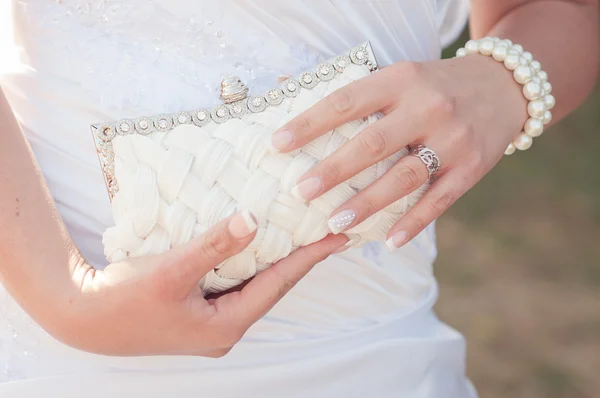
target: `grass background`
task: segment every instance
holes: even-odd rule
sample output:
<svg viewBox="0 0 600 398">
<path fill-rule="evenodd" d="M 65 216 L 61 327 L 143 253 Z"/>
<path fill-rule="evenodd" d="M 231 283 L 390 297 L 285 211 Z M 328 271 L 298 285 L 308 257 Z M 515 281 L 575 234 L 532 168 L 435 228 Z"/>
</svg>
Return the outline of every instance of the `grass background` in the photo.
<svg viewBox="0 0 600 398">
<path fill-rule="evenodd" d="M 483 398 L 517 397 L 532 398 L 600 398 L 600 176 L 600 85 L 581 108 L 546 132 L 529 151 L 506 158 L 442 217 L 438 224 L 438 241 L 440 253 L 435 269 L 442 289 L 437 309 L 439 317 L 465 334 L 468 342 L 468 373 Z M 468 37 L 466 31 L 454 46 L 444 53 L 449 57 Z"/>
</svg>

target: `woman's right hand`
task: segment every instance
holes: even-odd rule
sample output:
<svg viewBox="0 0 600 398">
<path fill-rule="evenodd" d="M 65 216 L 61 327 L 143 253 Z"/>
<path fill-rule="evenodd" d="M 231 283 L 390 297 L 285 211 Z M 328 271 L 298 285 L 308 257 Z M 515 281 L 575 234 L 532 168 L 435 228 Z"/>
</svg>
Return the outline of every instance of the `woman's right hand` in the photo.
<svg viewBox="0 0 600 398">
<path fill-rule="evenodd" d="M 204 299 L 197 282 L 207 273 L 224 260 L 242 251 L 252 240 L 255 234 L 256 224 L 248 214 L 239 213 L 213 227 L 200 237 L 160 255 L 133 259 L 109 265 L 103 270 L 95 270 L 85 263 L 73 268 L 73 280 L 81 288 L 69 304 L 67 321 L 53 334 L 65 343 L 79 349 L 100 354 L 121 356 L 173 354 L 218 357 L 225 355 L 240 339 L 247 329 L 275 305 L 314 265 L 327 257 L 347 242 L 346 236 L 330 236 L 312 245 L 301 248 L 257 276 L 240 290 L 227 293 L 215 299 Z"/>
<path fill-rule="evenodd" d="M 0 88 L 0 114 L 2 143 L 0 150 L 0 283 L 28 315 L 50 334 L 65 343 L 81 350 L 109 355 L 201 355 L 215 357 L 224 355 L 239 340 L 249 327 L 267 312 L 279 300 L 316 264 L 345 244 L 346 236 L 331 236 L 312 245 L 300 249 L 256 277 L 240 290 L 224 294 L 217 298 L 205 299 L 196 283 L 207 273 L 223 261 L 244 249 L 253 240 L 256 226 L 239 214 L 218 224 L 196 239 L 160 255 L 137 258 L 110 265 L 103 270 L 95 270 L 86 263 L 72 241 L 60 217 L 31 149 Z"/>
</svg>

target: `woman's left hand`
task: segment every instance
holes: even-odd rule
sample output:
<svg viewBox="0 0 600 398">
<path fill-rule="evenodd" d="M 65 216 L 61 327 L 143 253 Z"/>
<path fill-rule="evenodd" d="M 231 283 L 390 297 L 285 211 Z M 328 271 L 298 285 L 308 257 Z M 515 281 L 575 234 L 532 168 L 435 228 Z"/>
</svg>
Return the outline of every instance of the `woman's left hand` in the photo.
<svg viewBox="0 0 600 398">
<path fill-rule="evenodd" d="M 372 165 L 406 147 L 421 144 L 435 151 L 442 162 L 435 181 L 421 200 L 393 226 L 388 235 L 387 247 L 394 248 L 402 246 L 443 213 L 489 171 L 501 158 L 509 143 L 519 134 L 527 117 L 527 103 L 518 84 L 504 65 L 484 56 L 473 55 L 462 58 L 421 63 L 399 62 L 335 91 L 275 132 L 272 138 L 273 147 L 283 153 L 299 148 L 318 137 L 348 122 L 380 111 L 384 116 L 313 168 L 299 180 L 295 193 L 307 200 L 312 200 Z M 351 228 L 376 212 L 413 191 L 425 183 L 430 178 L 425 164 L 416 156 L 406 156 L 380 178 L 334 211 L 329 225 L 337 234 Z M 335 230 L 335 216 L 343 211 L 343 215 L 354 216 L 353 222 L 341 230 Z"/>
</svg>

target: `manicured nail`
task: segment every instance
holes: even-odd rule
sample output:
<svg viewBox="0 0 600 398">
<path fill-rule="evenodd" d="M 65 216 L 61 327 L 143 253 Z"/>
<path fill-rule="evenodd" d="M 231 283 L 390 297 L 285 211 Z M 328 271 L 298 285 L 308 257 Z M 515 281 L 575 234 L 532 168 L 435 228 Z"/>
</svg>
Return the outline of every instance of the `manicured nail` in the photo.
<svg viewBox="0 0 600 398">
<path fill-rule="evenodd" d="M 328 225 L 330 230 L 333 234 L 337 234 L 345 230 L 348 226 L 352 224 L 356 218 L 356 213 L 352 210 L 344 210 L 334 216 L 328 220 Z"/>
<path fill-rule="evenodd" d="M 349 237 L 348 236 L 348 241 L 342 246 L 335 251 L 334 254 L 338 254 L 343 252 L 351 248 L 355 241 Z"/>
<path fill-rule="evenodd" d="M 228 228 L 232 236 L 237 239 L 241 239 L 246 237 L 251 234 L 257 229 L 257 225 L 256 221 L 254 217 L 251 213 L 245 210 L 239 213 L 238 213 L 232 217 L 228 224 Z"/>
<path fill-rule="evenodd" d="M 279 152 L 285 150 L 293 144 L 295 137 L 294 133 L 290 130 L 286 129 L 284 130 L 278 131 L 273 134 L 271 138 L 271 147 L 272 152 Z"/>
<path fill-rule="evenodd" d="M 322 189 L 323 185 L 320 177 L 310 177 L 302 181 L 292 188 L 291 193 L 294 198 L 301 200 L 313 200 Z"/>
<path fill-rule="evenodd" d="M 389 250 L 393 251 L 397 249 L 406 243 L 408 236 L 407 232 L 403 231 L 400 231 L 395 233 L 386 241 L 386 245 Z"/>
<path fill-rule="evenodd" d="M 333 254 L 339 254 L 349 249 L 351 247 L 349 246 L 346 245 L 342 246 L 336 250 Z"/>
</svg>

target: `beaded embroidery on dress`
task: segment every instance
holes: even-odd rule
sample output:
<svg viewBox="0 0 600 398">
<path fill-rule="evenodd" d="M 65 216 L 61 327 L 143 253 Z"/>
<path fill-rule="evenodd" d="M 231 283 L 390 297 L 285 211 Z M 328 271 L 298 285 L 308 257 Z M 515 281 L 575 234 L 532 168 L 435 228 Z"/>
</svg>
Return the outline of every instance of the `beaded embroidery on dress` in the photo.
<svg viewBox="0 0 600 398">
<path fill-rule="evenodd" d="M 67 72 L 70 79 L 81 83 L 88 92 L 99 94 L 103 109 L 122 109 L 134 105 L 160 112 L 172 112 L 198 105 L 197 98 L 212 92 L 215 102 L 218 97 L 218 82 L 227 75 L 235 75 L 259 89 L 270 88 L 278 75 L 301 71 L 323 60 L 321 55 L 309 51 L 303 43 L 289 45 L 274 36 L 249 34 L 235 19 L 245 11 L 233 2 L 210 1 L 188 2 L 161 0 L 53 0 L 29 0 L 31 11 L 38 16 L 32 19 L 41 22 L 40 30 L 45 36 L 46 48 L 40 50 L 47 68 Z M 56 51 L 78 54 L 72 60 L 53 57 Z M 168 92 L 178 92 L 177 98 L 164 94 Z M 164 75 L 163 70 L 176 71 L 171 75 Z M 95 80 L 93 76 L 104 76 Z"/>
</svg>

